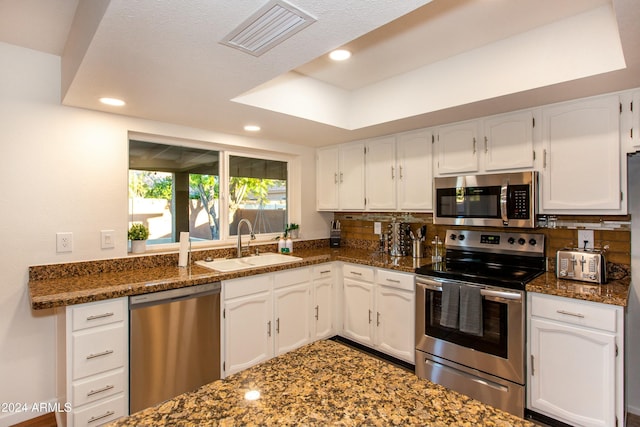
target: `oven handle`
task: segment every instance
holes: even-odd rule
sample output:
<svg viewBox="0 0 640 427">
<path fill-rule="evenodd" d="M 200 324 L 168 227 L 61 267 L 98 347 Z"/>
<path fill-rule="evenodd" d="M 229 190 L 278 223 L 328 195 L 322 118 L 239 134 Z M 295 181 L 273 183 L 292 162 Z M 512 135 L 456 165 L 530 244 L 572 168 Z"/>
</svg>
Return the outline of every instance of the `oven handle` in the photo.
<svg viewBox="0 0 640 427">
<path fill-rule="evenodd" d="M 519 293 L 510 292 L 506 291 L 500 291 L 483 288 L 481 291 L 481 295 L 484 297 L 493 297 L 505 299 L 509 300 L 520 301 L 522 300 L 522 295 Z M 436 282 L 432 282 L 428 279 L 422 278 L 417 278 L 416 281 L 417 284 L 427 289 L 438 292 L 442 292 L 442 287 Z"/>
</svg>

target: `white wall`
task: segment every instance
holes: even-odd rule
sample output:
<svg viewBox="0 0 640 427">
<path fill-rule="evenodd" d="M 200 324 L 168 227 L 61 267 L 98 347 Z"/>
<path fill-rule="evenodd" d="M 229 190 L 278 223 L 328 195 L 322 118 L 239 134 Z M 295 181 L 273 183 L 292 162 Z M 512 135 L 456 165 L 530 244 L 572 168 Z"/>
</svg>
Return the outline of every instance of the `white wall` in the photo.
<svg viewBox="0 0 640 427">
<path fill-rule="evenodd" d="M 130 131 L 245 147 L 260 148 L 299 155 L 298 175 L 301 181 L 291 184 L 301 188 L 301 217 L 296 219 L 305 238 L 328 238 L 328 217 L 315 212 L 315 150 L 295 145 L 269 142 L 103 113 L 60 106 L 60 58 L 0 42 L 0 127 L 0 234 L 2 241 L 0 266 L 0 402 L 20 402 L 30 404 L 51 401 L 55 398 L 55 347 L 53 310 L 35 312 L 30 309 L 27 284 L 29 265 L 100 259 L 126 256 L 128 143 L 127 136 Z M 55 233 L 59 231 L 73 231 L 74 251 L 70 254 L 56 254 Z M 115 249 L 101 250 L 99 237 L 101 229 L 114 229 L 117 237 Z M 35 414 L 0 414 L 0 426 L 32 418 Z"/>
<path fill-rule="evenodd" d="M 640 219 L 640 171 L 640 153 L 628 159 L 628 178 L 629 212 L 633 218 L 631 229 L 631 251 L 632 287 L 628 305 L 625 325 L 626 337 L 625 344 L 626 370 L 627 407 L 629 412 L 640 415 Z"/>
</svg>

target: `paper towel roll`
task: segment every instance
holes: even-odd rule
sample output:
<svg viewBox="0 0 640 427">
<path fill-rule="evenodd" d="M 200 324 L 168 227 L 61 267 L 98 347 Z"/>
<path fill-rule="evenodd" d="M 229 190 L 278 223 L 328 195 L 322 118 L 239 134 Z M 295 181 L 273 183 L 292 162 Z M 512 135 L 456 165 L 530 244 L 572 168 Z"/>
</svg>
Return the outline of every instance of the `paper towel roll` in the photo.
<svg viewBox="0 0 640 427">
<path fill-rule="evenodd" d="M 186 267 L 188 264 L 189 248 L 190 244 L 189 239 L 189 232 L 180 232 L 180 245 L 178 265 L 180 267 Z"/>
</svg>

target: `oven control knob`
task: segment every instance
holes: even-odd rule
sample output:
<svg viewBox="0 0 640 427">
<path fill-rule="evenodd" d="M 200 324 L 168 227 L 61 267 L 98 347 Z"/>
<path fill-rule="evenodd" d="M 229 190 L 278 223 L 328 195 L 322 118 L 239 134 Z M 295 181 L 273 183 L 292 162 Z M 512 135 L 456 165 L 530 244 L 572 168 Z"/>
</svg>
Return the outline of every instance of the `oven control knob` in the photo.
<svg viewBox="0 0 640 427">
<path fill-rule="evenodd" d="M 537 243 L 536 239 L 532 238 L 529 240 L 529 244 L 533 246 L 535 246 Z"/>
<path fill-rule="evenodd" d="M 519 238 L 518 240 L 518 244 L 520 245 L 524 245 L 526 242 L 527 241 L 523 238 Z"/>
<path fill-rule="evenodd" d="M 451 234 L 450 237 L 451 240 L 456 240 L 457 236 L 455 234 Z"/>
<path fill-rule="evenodd" d="M 462 235 L 462 234 L 458 236 L 458 240 L 461 241 L 465 240 L 465 235 Z"/>
<path fill-rule="evenodd" d="M 508 243 L 512 245 L 515 243 L 515 238 L 513 237 L 509 237 L 508 239 Z"/>
</svg>

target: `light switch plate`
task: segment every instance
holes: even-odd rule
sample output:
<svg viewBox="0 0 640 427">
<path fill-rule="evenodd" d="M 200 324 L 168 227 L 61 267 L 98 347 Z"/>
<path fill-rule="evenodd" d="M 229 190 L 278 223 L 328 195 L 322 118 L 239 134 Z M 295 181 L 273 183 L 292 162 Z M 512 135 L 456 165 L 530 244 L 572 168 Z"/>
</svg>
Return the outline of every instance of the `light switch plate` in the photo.
<svg viewBox="0 0 640 427">
<path fill-rule="evenodd" d="M 114 230 L 101 230 L 101 248 L 103 249 L 107 249 L 114 248 L 115 246 L 115 234 Z"/>
</svg>

